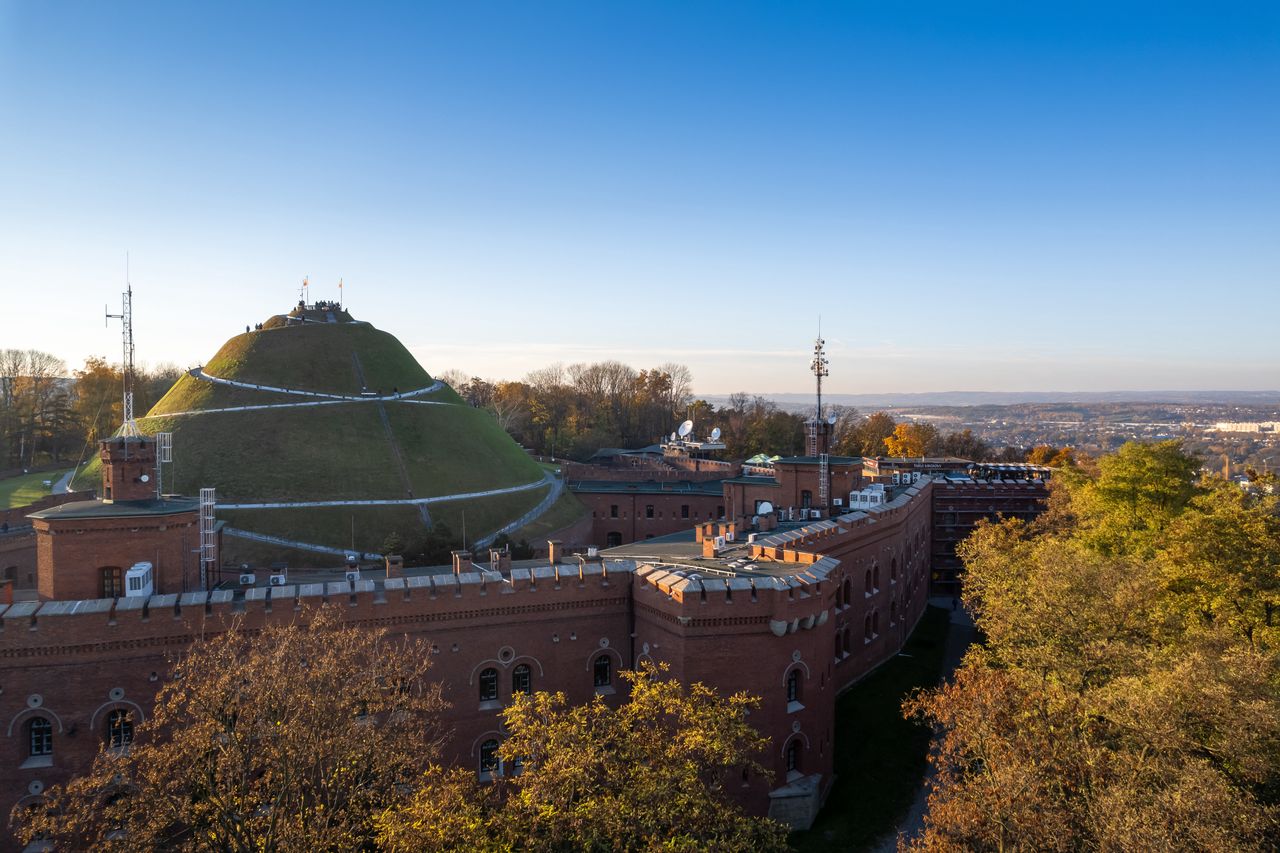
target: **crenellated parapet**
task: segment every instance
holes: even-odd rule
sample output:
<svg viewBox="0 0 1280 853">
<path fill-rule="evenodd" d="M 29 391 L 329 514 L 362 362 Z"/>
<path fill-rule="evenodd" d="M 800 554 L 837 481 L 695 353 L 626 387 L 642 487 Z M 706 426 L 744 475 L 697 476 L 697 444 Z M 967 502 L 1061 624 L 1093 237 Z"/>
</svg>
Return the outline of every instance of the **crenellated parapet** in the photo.
<svg viewBox="0 0 1280 853">
<path fill-rule="evenodd" d="M 624 605 L 635 564 L 627 560 L 512 569 L 509 575 L 483 569 L 459 573 L 390 578 L 384 581 L 362 580 L 260 587 L 240 591 L 220 590 L 132 598 L 21 602 L 0 608 L 0 659 L 45 658 L 151 647 L 180 646 L 207 632 L 225 630 L 234 623 L 248 629 L 295 620 L 299 611 L 322 606 L 341 606 L 350 622 L 428 626 L 455 621 L 497 620 L 544 611 L 561 612 L 596 606 Z"/>
</svg>

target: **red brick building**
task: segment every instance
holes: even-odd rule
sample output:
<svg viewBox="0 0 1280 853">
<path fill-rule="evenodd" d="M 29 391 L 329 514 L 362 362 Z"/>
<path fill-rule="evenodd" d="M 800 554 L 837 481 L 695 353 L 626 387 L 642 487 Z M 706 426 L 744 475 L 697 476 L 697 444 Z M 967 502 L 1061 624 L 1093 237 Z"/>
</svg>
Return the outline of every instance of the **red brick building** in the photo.
<svg viewBox="0 0 1280 853">
<path fill-rule="evenodd" d="M 153 565 L 155 590 L 164 593 L 183 592 L 200 588 L 199 561 L 200 532 L 196 500 L 155 495 L 156 449 L 154 438 L 142 436 L 118 436 L 101 442 L 103 500 L 73 501 L 29 514 L 35 531 L 38 593 L 42 600 L 66 600 L 108 598 L 124 595 L 125 574 L 134 563 L 147 562 Z"/>
<path fill-rule="evenodd" d="M 774 779 L 746 778 L 737 793 L 749 808 L 803 826 L 810 824 L 833 782 L 834 704 L 836 693 L 897 652 L 925 608 L 932 483 L 901 492 L 878 509 L 722 544 L 717 554 L 715 542 L 698 542 L 684 518 L 685 533 L 631 546 L 648 552 L 642 560 L 619 547 L 598 561 L 555 562 L 495 571 L 461 561 L 455 573 L 316 584 L 127 597 L 22 602 L 0 606 L 0 656 L 4 661 L 0 710 L 6 733 L 0 745 L 0 789 L 5 807 L 33 803 L 49 784 L 62 782 L 88 766 L 102 743 L 128 741 L 135 725 L 148 717 L 156 690 L 169 673 L 169 657 L 199 637 L 241 619 L 247 627 L 296 620 L 311 606 L 339 606 L 350 623 L 390 627 L 432 642 L 435 670 L 451 706 L 443 723 L 455 733 L 446 750 L 451 761 L 484 772 L 483 759 L 502 737 L 498 714 L 516 688 L 561 691 L 577 702 L 601 693 L 621 701 L 617 671 L 647 660 L 666 662 L 677 679 L 707 683 L 725 694 L 745 690 L 763 698 L 751 721 L 771 740 L 762 761 Z M 117 518 L 92 517 L 94 537 L 120 539 L 117 564 L 127 565 L 135 533 Z M 68 553 L 73 584 L 80 558 L 60 545 L 74 517 L 52 521 L 54 590 Z M 128 480 L 115 479 L 112 494 L 126 493 Z M 106 558 L 103 550 L 86 563 L 92 571 Z M 167 535 L 185 529 L 165 523 Z M 157 528 L 167 516 L 150 516 Z"/>
</svg>

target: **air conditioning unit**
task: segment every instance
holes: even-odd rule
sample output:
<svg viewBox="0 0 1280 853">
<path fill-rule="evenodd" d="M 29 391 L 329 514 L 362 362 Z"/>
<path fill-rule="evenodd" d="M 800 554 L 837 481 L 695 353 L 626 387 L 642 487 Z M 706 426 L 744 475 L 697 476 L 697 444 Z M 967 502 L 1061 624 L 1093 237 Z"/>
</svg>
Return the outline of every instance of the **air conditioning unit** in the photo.
<svg viewBox="0 0 1280 853">
<path fill-rule="evenodd" d="M 598 548 L 595 546 L 589 546 L 587 549 L 587 557 L 594 557 L 598 556 Z"/>
<path fill-rule="evenodd" d="M 821 519 L 821 513 L 819 510 L 815 510 L 811 509 L 809 512 L 809 519 Z"/>
<path fill-rule="evenodd" d="M 256 584 L 256 574 L 252 573 L 243 573 L 239 575 L 239 583 L 242 585 L 246 585 L 251 586 Z"/>
<path fill-rule="evenodd" d="M 843 506 L 843 499 L 838 497 L 832 499 L 832 504 L 835 506 Z"/>
<path fill-rule="evenodd" d="M 350 570 L 345 573 L 345 579 L 349 582 L 360 581 L 360 572 L 357 568 L 353 570 Z"/>
<path fill-rule="evenodd" d="M 714 540 L 714 546 L 717 551 L 723 550 L 725 547 L 726 541 L 724 536 L 716 536 Z"/>
<path fill-rule="evenodd" d="M 284 586 L 287 582 L 287 575 L 283 573 L 275 574 L 270 575 L 270 584 L 273 586 Z"/>
<path fill-rule="evenodd" d="M 735 530 L 727 530 L 725 534 L 725 539 L 730 542 L 735 541 L 736 535 Z"/>
<path fill-rule="evenodd" d="M 753 544 L 756 542 L 758 533 L 749 533 L 748 536 L 748 543 Z"/>
</svg>

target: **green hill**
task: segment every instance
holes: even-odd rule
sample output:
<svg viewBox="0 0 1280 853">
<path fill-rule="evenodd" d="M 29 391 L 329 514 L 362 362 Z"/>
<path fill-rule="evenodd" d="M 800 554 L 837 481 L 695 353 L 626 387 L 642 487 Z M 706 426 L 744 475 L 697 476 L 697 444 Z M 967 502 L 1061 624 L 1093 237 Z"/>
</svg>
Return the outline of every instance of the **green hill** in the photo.
<svg viewBox="0 0 1280 853">
<path fill-rule="evenodd" d="M 446 384 L 427 395 L 388 401 L 338 401 L 222 384 L 185 374 L 138 424 L 145 433 L 173 432 L 175 462 L 164 470 L 164 489 L 192 496 L 205 486 L 216 487 L 219 504 L 433 498 L 536 484 L 544 472 L 485 412 L 467 406 Z M 429 387 L 434 381 L 396 337 L 360 322 L 287 324 L 274 317 L 262 329 L 233 337 L 202 368 L 208 376 L 240 383 L 328 394 L 357 395 L 366 390 L 388 395 Z M 338 548 L 355 547 L 376 552 L 393 529 L 410 542 L 425 536 L 426 528 L 417 506 L 403 504 L 379 507 L 357 507 L 219 509 L 218 515 L 233 527 Z M 472 541 L 518 519 L 546 497 L 547 485 L 521 491 L 433 503 L 427 508 L 432 522 L 444 522 L 460 536 L 464 513 L 468 539 Z M 228 536 L 225 555 L 234 561 L 243 554 L 261 558 L 263 545 L 241 546 Z M 76 482 L 97 485 L 97 462 L 81 472 Z M 260 407 L 242 411 L 215 411 L 243 406 Z"/>
</svg>

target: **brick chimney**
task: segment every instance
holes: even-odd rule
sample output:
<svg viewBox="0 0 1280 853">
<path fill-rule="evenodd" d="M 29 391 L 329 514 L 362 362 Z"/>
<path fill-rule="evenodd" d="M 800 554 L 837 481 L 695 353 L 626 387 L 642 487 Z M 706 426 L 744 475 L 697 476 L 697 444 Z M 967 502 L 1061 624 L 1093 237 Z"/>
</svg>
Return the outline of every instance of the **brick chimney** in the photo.
<svg viewBox="0 0 1280 853">
<path fill-rule="evenodd" d="M 386 571 L 386 578 L 402 577 L 404 567 L 402 555 L 388 555 L 385 557 Z"/>
<path fill-rule="evenodd" d="M 502 549 L 491 549 L 489 551 L 489 561 L 491 570 L 509 574 L 511 569 L 511 557 L 510 550 L 506 548 Z"/>
<path fill-rule="evenodd" d="M 455 575 L 472 571 L 472 556 L 470 551 L 466 550 L 457 550 L 452 551 L 453 569 Z"/>
<path fill-rule="evenodd" d="M 548 540 L 548 554 L 549 564 L 554 565 L 560 562 L 563 555 L 563 550 L 561 540 Z"/>
</svg>

